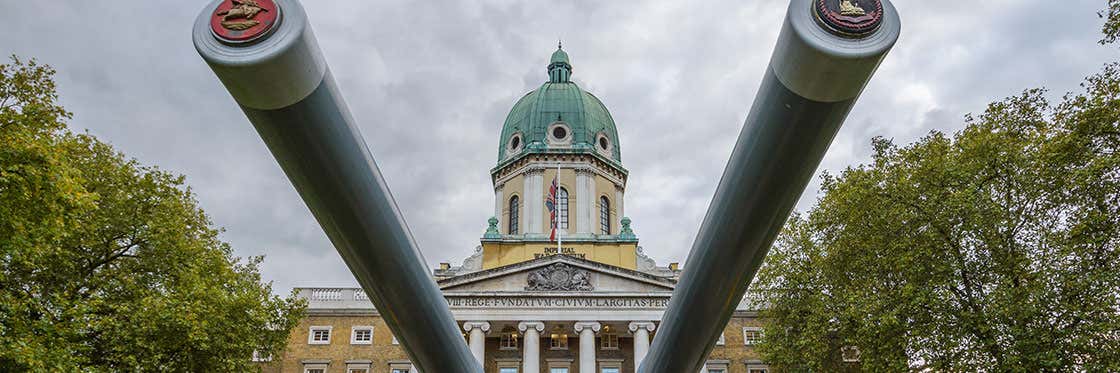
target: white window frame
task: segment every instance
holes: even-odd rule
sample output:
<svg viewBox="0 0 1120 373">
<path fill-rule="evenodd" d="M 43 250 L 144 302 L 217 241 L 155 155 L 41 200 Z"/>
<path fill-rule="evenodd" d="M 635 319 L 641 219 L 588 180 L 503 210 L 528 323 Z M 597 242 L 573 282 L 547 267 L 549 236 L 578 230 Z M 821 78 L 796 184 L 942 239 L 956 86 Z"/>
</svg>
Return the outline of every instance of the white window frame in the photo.
<svg viewBox="0 0 1120 373">
<path fill-rule="evenodd" d="M 325 373 L 327 372 L 328 364 L 321 364 L 317 363 L 315 364 L 305 364 L 304 363 L 302 373 L 312 373 L 312 370 L 320 370 Z"/>
<path fill-rule="evenodd" d="M 600 337 L 600 350 L 619 350 L 619 343 L 618 334 L 611 332 L 602 333 Z M 608 343 L 608 341 L 613 341 L 613 343 Z"/>
<path fill-rule="evenodd" d="M 372 345 L 373 341 L 373 326 L 365 325 L 360 325 L 358 326 L 352 326 L 351 333 L 350 344 L 355 345 Z M 369 339 L 364 341 L 357 338 L 359 331 L 369 331 Z"/>
<path fill-rule="evenodd" d="M 392 335 L 391 345 L 399 345 L 399 341 L 395 335 Z"/>
<path fill-rule="evenodd" d="M 519 347 L 519 336 L 516 329 L 509 329 L 502 332 L 499 339 L 499 350 L 511 350 L 516 351 Z"/>
<path fill-rule="evenodd" d="M 546 359 L 546 371 L 551 373 L 553 369 L 565 369 L 566 372 L 571 373 L 572 359 Z"/>
<path fill-rule="evenodd" d="M 402 362 L 398 361 L 393 361 L 389 362 L 389 368 L 388 373 L 392 373 L 396 371 L 412 372 L 412 366 L 411 362 Z"/>
<path fill-rule="evenodd" d="M 717 341 L 716 345 L 720 345 L 721 346 L 726 345 L 726 342 L 725 333 L 721 333 Z"/>
<path fill-rule="evenodd" d="M 569 336 L 566 332 L 566 330 L 557 330 L 556 333 L 551 333 L 549 337 L 550 343 L 550 350 L 569 350 Z M 558 346 L 558 341 L 562 341 L 561 346 Z"/>
<path fill-rule="evenodd" d="M 315 345 L 329 345 L 331 338 L 333 335 L 333 326 L 309 326 L 308 344 Z M 315 332 L 318 331 L 325 330 L 327 333 L 327 339 L 324 341 L 315 341 Z"/>
<path fill-rule="evenodd" d="M 371 365 L 370 363 L 348 363 L 346 367 L 346 373 L 354 373 L 354 371 L 359 371 L 359 373 L 370 373 Z"/>
<path fill-rule="evenodd" d="M 763 335 L 763 331 L 761 327 L 743 327 L 743 341 L 744 345 L 750 346 L 754 346 L 761 342 Z M 749 332 L 757 332 L 758 336 L 757 340 L 752 342 L 747 336 Z"/>
<path fill-rule="evenodd" d="M 623 359 L 598 359 L 597 363 L 598 366 L 595 372 L 602 373 L 604 369 L 617 369 L 619 373 L 623 373 L 622 366 Z"/>
<path fill-rule="evenodd" d="M 505 359 L 499 358 L 494 360 L 498 372 L 500 372 L 504 369 L 514 369 L 514 373 L 521 373 L 522 369 L 521 368 L 522 364 L 521 359 L 517 358 L 509 358 Z"/>
</svg>

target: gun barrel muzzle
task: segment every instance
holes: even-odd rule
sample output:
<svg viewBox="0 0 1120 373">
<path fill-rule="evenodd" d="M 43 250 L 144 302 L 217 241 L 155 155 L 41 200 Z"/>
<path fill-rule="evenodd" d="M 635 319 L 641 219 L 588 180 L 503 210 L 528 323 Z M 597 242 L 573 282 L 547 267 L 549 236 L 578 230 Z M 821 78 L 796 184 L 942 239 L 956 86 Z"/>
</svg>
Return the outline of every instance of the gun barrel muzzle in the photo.
<svg viewBox="0 0 1120 373">
<path fill-rule="evenodd" d="M 900 34 L 900 19 L 888 0 L 792 0 L 769 66 L 686 262 L 685 267 L 648 354 L 640 366 L 640 373 L 687 373 L 699 371 L 743 296 L 771 246 L 842 124 L 869 80 Z"/>
<path fill-rule="evenodd" d="M 426 372 L 448 372 L 481 373 L 483 368 L 472 355 L 399 210 L 331 75 L 303 9 L 297 0 L 265 0 L 239 1 L 219 0 L 207 5 L 195 22 L 193 36 L 195 47 L 242 109 L 366 293 L 419 370 Z"/>
</svg>

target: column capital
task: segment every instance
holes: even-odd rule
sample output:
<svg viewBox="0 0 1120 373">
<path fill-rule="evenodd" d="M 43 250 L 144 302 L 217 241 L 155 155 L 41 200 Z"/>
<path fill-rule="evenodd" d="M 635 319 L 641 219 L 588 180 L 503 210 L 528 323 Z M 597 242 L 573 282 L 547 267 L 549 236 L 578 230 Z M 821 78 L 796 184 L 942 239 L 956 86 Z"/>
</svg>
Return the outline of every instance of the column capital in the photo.
<svg viewBox="0 0 1120 373">
<path fill-rule="evenodd" d="M 574 323 L 574 330 L 577 332 L 581 332 L 585 329 L 590 329 L 591 331 L 596 333 L 600 331 L 601 327 L 601 323 L 594 321 L 583 321 Z"/>
<path fill-rule="evenodd" d="M 522 322 L 518 323 L 518 329 L 522 332 L 526 332 L 529 328 L 535 329 L 538 333 L 543 332 L 544 328 L 544 323 L 537 321 L 533 321 L 531 322 Z"/>
<path fill-rule="evenodd" d="M 471 321 L 463 323 L 463 330 L 469 332 L 476 328 L 480 330 L 485 333 L 489 332 L 491 326 L 489 322 L 483 321 Z"/>
<path fill-rule="evenodd" d="M 654 331 L 656 327 L 655 323 L 651 321 L 635 321 L 629 323 L 628 328 L 631 332 L 635 332 L 640 329 L 644 329 L 650 332 Z"/>
</svg>

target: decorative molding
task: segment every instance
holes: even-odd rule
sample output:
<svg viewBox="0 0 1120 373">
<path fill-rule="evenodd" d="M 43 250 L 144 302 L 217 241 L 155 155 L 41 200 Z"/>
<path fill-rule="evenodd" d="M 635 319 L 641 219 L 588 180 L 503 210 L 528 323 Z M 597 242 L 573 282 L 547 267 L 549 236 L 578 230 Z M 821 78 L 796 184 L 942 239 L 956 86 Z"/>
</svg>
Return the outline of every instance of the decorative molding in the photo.
<svg viewBox="0 0 1120 373">
<path fill-rule="evenodd" d="M 590 273 L 586 270 L 571 266 L 564 263 L 557 263 L 546 267 L 535 270 L 528 275 L 527 282 L 526 291 L 590 291 L 595 289 L 590 281 Z"/>
<path fill-rule="evenodd" d="M 530 322 L 522 322 L 518 323 L 518 331 L 525 332 L 531 328 L 536 330 L 538 333 L 543 332 L 545 326 L 543 322 L 535 321 Z"/>
</svg>

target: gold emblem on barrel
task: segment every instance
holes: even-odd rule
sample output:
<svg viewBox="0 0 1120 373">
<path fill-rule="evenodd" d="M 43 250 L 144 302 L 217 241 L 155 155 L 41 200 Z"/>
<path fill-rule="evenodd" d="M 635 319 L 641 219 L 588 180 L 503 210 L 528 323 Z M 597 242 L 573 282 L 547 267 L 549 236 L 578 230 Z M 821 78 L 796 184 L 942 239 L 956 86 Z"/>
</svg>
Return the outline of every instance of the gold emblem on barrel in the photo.
<svg viewBox="0 0 1120 373">
<path fill-rule="evenodd" d="M 232 0 L 234 6 L 230 9 L 219 12 L 215 15 L 222 16 L 222 20 L 220 24 L 225 28 L 231 30 L 245 30 L 257 25 L 261 22 L 252 19 L 260 12 L 268 12 L 268 10 L 262 7 L 254 0 Z"/>
<path fill-rule="evenodd" d="M 859 6 L 858 1 L 854 3 L 849 0 L 841 0 L 840 5 L 840 11 L 841 15 L 848 16 L 862 16 L 866 14 L 866 12 L 863 8 Z"/>
</svg>

